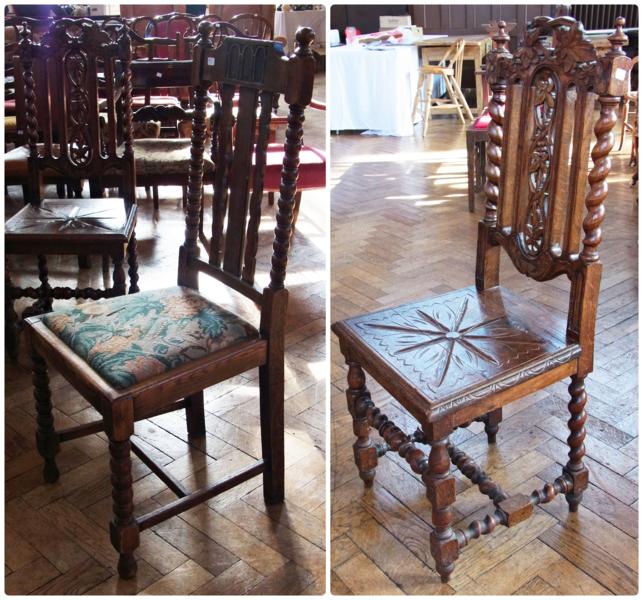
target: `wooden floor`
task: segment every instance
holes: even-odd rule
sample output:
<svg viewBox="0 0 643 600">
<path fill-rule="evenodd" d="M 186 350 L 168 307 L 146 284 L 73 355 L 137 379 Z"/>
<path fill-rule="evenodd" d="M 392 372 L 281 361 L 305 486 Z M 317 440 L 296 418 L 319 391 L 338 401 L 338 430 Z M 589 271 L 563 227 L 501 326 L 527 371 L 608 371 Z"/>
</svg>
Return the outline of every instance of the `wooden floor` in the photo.
<svg viewBox="0 0 643 600">
<path fill-rule="evenodd" d="M 136 581 L 121 581 L 115 573 L 117 555 L 109 541 L 108 527 L 111 511 L 108 453 L 104 434 L 64 443 L 59 458 L 61 478 L 54 486 L 42 483 L 41 462 L 34 445 L 35 416 L 28 361 L 24 354 L 17 365 L 6 362 L 5 416 L 6 450 L 5 477 L 6 522 L 5 555 L 6 592 L 12 594 L 244 594 L 320 594 L 325 588 L 325 313 L 325 295 L 327 196 L 323 191 L 304 192 L 286 283 L 291 291 L 286 337 L 286 500 L 282 507 L 264 507 L 260 476 L 194 509 L 143 532 L 137 554 L 139 566 Z M 138 423 L 135 430 L 140 442 L 190 489 L 213 482 L 260 457 L 258 375 L 255 370 L 206 391 L 207 439 L 187 446 L 185 420 L 182 411 Z M 155 216 L 150 203 L 141 196 L 138 229 L 141 290 L 175 285 L 178 251 L 185 229 L 178 188 L 163 188 L 160 214 Z M 56 424 L 63 426 L 95 419 L 95 414 L 60 376 L 52 378 Z M 174 495 L 137 459 L 133 458 L 134 496 L 139 514 L 172 500 Z M 79 273 L 75 260 L 52 259 L 50 263 L 52 279 L 63 284 L 101 284 L 100 258 L 93 269 Z M 203 276 L 201 288 L 213 300 L 255 318 L 255 310 Z M 268 274 L 275 208 L 266 208 L 260 235 L 263 248 L 257 273 Z M 309 111 L 306 126 L 306 143 L 324 147 L 324 113 Z M 17 282 L 36 281 L 34 260 L 12 260 Z M 10 212 L 21 207 L 20 188 L 10 188 L 16 195 L 6 203 Z M 321 76 L 316 83 L 316 97 L 323 99 L 324 84 Z"/>
<path fill-rule="evenodd" d="M 638 433 L 637 390 L 638 352 L 637 208 L 627 166 L 629 147 L 614 162 L 601 252 L 604 268 L 597 327 L 595 372 L 588 378 L 587 462 L 592 481 L 577 515 L 569 515 L 564 497 L 536 509 L 533 518 L 509 530 L 499 526 L 493 534 L 472 542 L 460 555 L 450 585 L 441 585 L 429 552 L 430 510 L 423 484 L 397 454 L 380 459 L 373 489 L 366 489 L 358 477 L 352 455 L 353 433 L 344 395 L 346 370 L 334 335 L 331 340 L 331 466 L 332 470 L 331 587 L 334 594 L 635 594 L 637 590 Z M 451 118 L 433 120 L 428 138 L 369 137 L 343 134 L 332 138 L 331 239 L 331 313 L 334 320 L 471 285 L 474 281 L 475 238 L 478 215 L 468 213 L 464 127 Z M 567 457 L 567 383 L 559 383 L 506 407 L 496 447 L 488 447 L 479 423 L 453 436 L 506 490 L 529 493 L 557 476 Z M 569 284 L 561 278 L 539 285 L 513 271 L 505 258 L 500 276 L 502 284 L 536 298 L 559 313 L 566 312 Z M 487 513 L 490 502 L 460 475 L 454 513 L 457 527 Z M 416 429 L 412 418 L 368 377 L 375 404 L 410 434 Z"/>
</svg>

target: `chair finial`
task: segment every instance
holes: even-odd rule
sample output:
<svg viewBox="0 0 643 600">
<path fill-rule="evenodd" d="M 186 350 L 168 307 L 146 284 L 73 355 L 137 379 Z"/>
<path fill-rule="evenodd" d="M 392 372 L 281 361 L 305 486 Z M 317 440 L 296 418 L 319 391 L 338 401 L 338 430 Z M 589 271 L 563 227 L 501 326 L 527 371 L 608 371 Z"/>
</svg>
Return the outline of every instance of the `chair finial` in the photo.
<svg viewBox="0 0 643 600">
<path fill-rule="evenodd" d="M 611 46 L 611 50 L 607 53 L 612 56 L 620 55 L 624 55 L 623 46 L 628 40 L 628 36 L 624 33 L 623 28 L 625 25 L 625 18 L 620 16 L 615 19 L 615 32 L 608 37 Z"/>
<path fill-rule="evenodd" d="M 492 39 L 494 43 L 494 47 L 501 51 L 507 50 L 510 38 L 507 32 L 507 23 L 503 20 L 499 20 L 497 23 L 497 27 L 496 31 L 492 34 Z"/>
<path fill-rule="evenodd" d="M 310 27 L 298 27 L 296 34 L 296 46 L 295 54 L 298 56 L 307 56 L 312 54 L 312 51 L 310 47 L 315 38 L 315 32 Z"/>
</svg>

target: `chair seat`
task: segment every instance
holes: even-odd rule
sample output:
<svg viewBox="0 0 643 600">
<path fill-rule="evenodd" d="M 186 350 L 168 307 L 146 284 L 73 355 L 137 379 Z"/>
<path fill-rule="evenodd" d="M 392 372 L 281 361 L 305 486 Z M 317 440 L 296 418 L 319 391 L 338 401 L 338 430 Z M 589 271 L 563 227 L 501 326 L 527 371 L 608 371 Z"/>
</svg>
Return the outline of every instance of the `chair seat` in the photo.
<svg viewBox="0 0 643 600">
<path fill-rule="evenodd" d="M 14 148 L 4 154 L 4 170 L 6 178 L 12 180 L 22 180 L 27 178 L 28 174 L 28 164 L 29 150 L 28 146 L 25 145 Z M 46 169 L 43 173 L 44 178 L 63 178 L 61 174 L 51 169 Z M 39 153 L 43 151 L 44 144 L 38 144 Z M 53 143 L 52 148 L 56 151 L 57 145 Z"/>
<path fill-rule="evenodd" d="M 325 188 L 326 158 L 324 152 L 316 148 L 304 145 L 301 149 L 300 156 L 299 174 L 297 184 L 298 190 Z M 281 172 L 284 153 L 284 148 L 282 144 L 269 144 L 267 149 L 266 164 L 266 170 L 264 178 L 264 189 L 268 191 L 273 190 L 278 190 L 281 182 Z"/>
<path fill-rule="evenodd" d="M 445 76 L 449 75 L 454 76 L 454 69 L 446 67 L 442 67 L 434 65 L 425 65 L 420 67 L 420 73 L 427 75 L 432 74 L 437 75 L 441 75 Z"/>
<path fill-rule="evenodd" d="M 390 391 L 404 390 L 395 398 L 417 418 L 425 418 L 475 402 L 560 365 L 573 361 L 580 353 L 580 346 L 565 340 L 566 322 L 553 317 L 550 311 L 499 286 L 479 293 L 474 286 L 443 295 L 349 319 L 333 325 L 333 330 L 356 358 L 371 374 L 376 370 L 378 382 Z"/>
<path fill-rule="evenodd" d="M 196 291 L 181 286 L 145 292 L 98 301 L 44 315 L 41 319 L 45 326 L 51 331 L 113 388 L 121 390 L 218 351 L 246 341 L 253 341 L 259 338 L 257 330 L 245 321 L 204 298 Z"/>
<path fill-rule="evenodd" d="M 40 207 L 27 204 L 5 223 L 5 239 L 7 244 L 28 243 L 31 239 L 35 243 L 50 243 L 57 242 L 61 244 L 67 241 L 75 245 L 81 243 L 92 245 L 104 241 L 112 240 L 116 242 L 126 243 L 131 236 L 135 223 L 136 207 L 132 206 L 127 211 L 123 198 L 110 198 L 80 199 L 51 199 L 42 201 Z M 65 249 L 61 245 L 59 253 L 65 253 Z"/>
<path fill-rule="evenodd" d="M 133 145 L 136 171 L 137 175 L 166 175 L 170 174 L 183 175 L 187 178 L 190 160 L 190 139 L 176 138 L 159 138 L 157 139 L 141 139 L 135 140 Z M 207 153 L 204 157 L 204 173 L 210 173 L 214 172 L 214 165 Z"/>
</svg>

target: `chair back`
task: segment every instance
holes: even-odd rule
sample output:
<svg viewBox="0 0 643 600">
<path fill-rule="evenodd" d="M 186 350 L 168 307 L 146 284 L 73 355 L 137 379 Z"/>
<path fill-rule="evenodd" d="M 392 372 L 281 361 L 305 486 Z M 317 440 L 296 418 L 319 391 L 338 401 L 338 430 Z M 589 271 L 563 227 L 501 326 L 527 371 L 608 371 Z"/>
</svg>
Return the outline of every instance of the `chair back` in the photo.
<svg viewBox="0 0 643 600">
<path fill-rule="evenodd" d="M 582 24 L 570 17 L 538 17 L 529 25 L 523 42 L 514 55 L 509 53 L 506 23 L 500 21 L 493 36 L 494 47 L 486 58 L 486 72 L 492 94 L 489 104 L 490 123 L 488 133 L 485 192 L 487 197 L 484 220 L 481 224 L 476 282 L 480 288 L 489 277 L 485 272 L 491 263 L 497 280 L 498 258 L 490 259 L 485 247 L 502 246 L 521 273 L 540 281 L 548 280 L 565 273 L 572 282 L 567 336 L 585 345 L 584 363 L 588 368 L 592 361 L 594 329 L 600 282 L 599 248 L 610 164 L 608 156 L 615 140 L 611 131 L 617 119 L 616 110 L 627 87 L 631 61 L 621 49 L 627 38 L 623 32 L 624 19 L 617 19 L 616 32 L 609 37 L 611 48 L 604 57 L 599 58 L 591 42 L 585 37 Z M 601 110 L 594 127 L 595 141 L 591 154 L 593 166 L 588 175 L 588 162 L 596 102 Z"/>
<path fill-rule="evenodd" d="M 199 26 L 200 38 L 194 51 L 193 80 L 195 87 L 195 107 L 192 138 L 192 161 L 190 167 L 186 237 L 182 250 L 186 259 L 195 258 L 202 193 L 202 180 L 207 91 L 213 83 L 218 86 L 221 101 L 216 103 L 213 128 L 215 171 L 211 243 L 208 262 L 187 260 L 187 268 L 193 275 L 180 274 L 179 281 L 195 283 L 194 272 L 200 269 L 213 274 L 257 302 L 262 295 L 253 287 L 257 254 L 267 148 L 273 97 L 282 93 L 290 108 L 282 173 L 281 196 L 279 201 L 269 288 L 274 290 L 284 288 L 284 283 L 301 144 L 304 108 L 311 102 L 315 63 L 310 46 L 314 38 L 312 30 L 304 27 L 297 32 L 298 50 L 289 58 L 284 56 L 281 47 L 268 41 L 227 36 L 217 48 L 212 47 L 212 24 L 203 21 Z M 238 104 L 235 112 L 233 99 L 238 94 Z"/>
<path fill-rule="evenodd" d="M 461 83 L 462 69 L 465 44 L 464 38 L 457 38 L 447 50 L 439 63 L 439 66 L 455 70 L 454 71 L 454 76 L 459 86 Z"/>
<path fill-rule="evenodd" d="M 230 18 L 229 22 L 243 32 L 244 36 L 252 38 L 269 40 L 273 39 L 273 25 L 265 18 L 259 14 L 243 13 L 234 16 Z"/>
<path fill-rule="evenodd" d="M 30 152 L 29 161 L 29 179 L 34 191 L 32 202 L 39 203 L 39 174 L 47 168 L 71 179 L 97 178 L 105 174 L 123 174 L 123 194 L 128 203 L 134 203 L 134 162 L 132 146 L 131 61 L 130 39 L 124 26 L 114 42 L 92 19 L 63 19 L 55 20 L 39 42 L 33 42 L 26 24 L 21 30 L 20 57 L 24 86 L 26 134 Z M 117 101 L 120 105 L 119 113 L 123 120 L 124 150 L 117 149 Z M 102 133 L 99 117 L 99 88 L 106 100 L 106 124 Z M 38 146 L 40 129 L 42 133 L 42 145 Z"/>
</svg>

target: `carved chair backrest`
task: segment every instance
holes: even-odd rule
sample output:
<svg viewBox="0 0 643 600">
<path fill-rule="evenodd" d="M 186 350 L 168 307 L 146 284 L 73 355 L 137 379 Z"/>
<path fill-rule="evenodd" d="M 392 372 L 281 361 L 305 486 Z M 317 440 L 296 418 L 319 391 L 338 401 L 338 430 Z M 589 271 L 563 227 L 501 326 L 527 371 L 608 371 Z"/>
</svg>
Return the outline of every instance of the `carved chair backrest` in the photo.
<svg viewBox="0 0 643 600">
<path fill-rule="evenodd" d="M 116 42 L 92 20 L 63 18 L 55 21 L 37 44 L 33 42 L 26 26 L 21 30 L 20 61 L 23 73 L 25 104 L 26 136 L 29 147 L 29 175 L 35 194 L 32 202 L 39 203 L 39 173 L 46 169 L 52 169 L 64 176 L 76 179 L 98 177 L 106 172 L 123 174 L 123 193 L 128 203 L 134 203 L 134 164 L 131 125 L 132 116 L 131 89 L 131 58 L 130 39 L 124 26 Z M 121 103 L 124 135 L 124 149 L 118 149 L 116 104 L 118 99 Z M 106 101 L 106 126 L 102 132 L 99 117 L 99 88 Z M 38 148 L 39 130 L 42 131 L 42 146 Z M 121 90 L 121 74 L 125 84 Z"/>
<path fill-rule="evenodd" d="M 303 28 L 298 31 L 299 46 L 294 56 L 284 57 L 282 47 L 269 41 L 227 36 L 216 49 L 210 37 L 213 28 L 210 23 L 204 22 L 199 25 L 200 39 L 194 50 L 193 77 L 195 97 L 186 235 L 183 251 L 195 257 L 202 191 L 203 154 L 204 150 L 207 90 L 213 83 L 218 86 L 221 101 L 216 103 L 213 128 L 215 165 L 212 236 L 209 252 L 208 272 L 220 275 L 222 279 L 255 301 L 259 299 L 254 283 L 267 145 L 273 98 L 274 94 L 283 94 L 286 103 L 290 106 L 282 174 L 281 197 L 279 201 L 269 289 L 283 289 L 302 136 L 303 111 L 311 101 L 315 66 L 310 44 L 315 37 L 311 29 Z M 238 106 L 234 109 L 232 99 L 238 93 Z"/>
<path fill-rule="evenodd" d="M 588 264 L 597 262 L 607 187 L 606 179 L 610 166 L 608 155 L 613 145 L 611 130 L 616 120 L 616 109 L 626 88 L 631 62 L 621 49 L 626 38 L 622 30 L 624 21 L 618 18 L 616 32 L 610 36 L 611 50 L 601 59 L 584 35 L 582 24 L 569 17 L 538 17 L 528 26 L 523 43 L 513 56 L 507 49 L 509 38 L 503 21 L 493 36 L 494 48 L 487 56 L 486 74 L 492 91 L 485 187 L 487 198 L 484 222 L 493 232 L 494 242 L 504 247 L 518 271 L 538 280 L 547 280 L 564 273 L 572 280 L 568 336 L 577 337 L 583 321 L 592 338 L 600 276 L 595 285 L 582 285 L 587 280 Z M 594 165 L 588 176 L 588 160 L 596 100 L 600 104 L 600 115 L 594 129 L 596 140 L 591 153 Z M 594 306 L 581 320 L 582 306 Z"/>
<path fill-rule="evenodd" d="M 265 18 L 259 14 L 243 13 L 234 16 L 228 21 L 242 31 L 245 36 L 260 39 L 273 39 L 273 25 Z"/>
<path fill-rule="evenodd" d="M 184 13 L 175 12 L 156 16 L 149 20 L 146 26 L 144 35 L 147 39 L 151 37 L 171 39 L 176 41 L 175 46 L 156 46 L 155 58 L 164 58 L 177 60 L 181 60 L 190 58 L 186 46 L 185 38 L 196 35 L 198 25 L 199 21 L 195 16 Z"/>
</svg>

